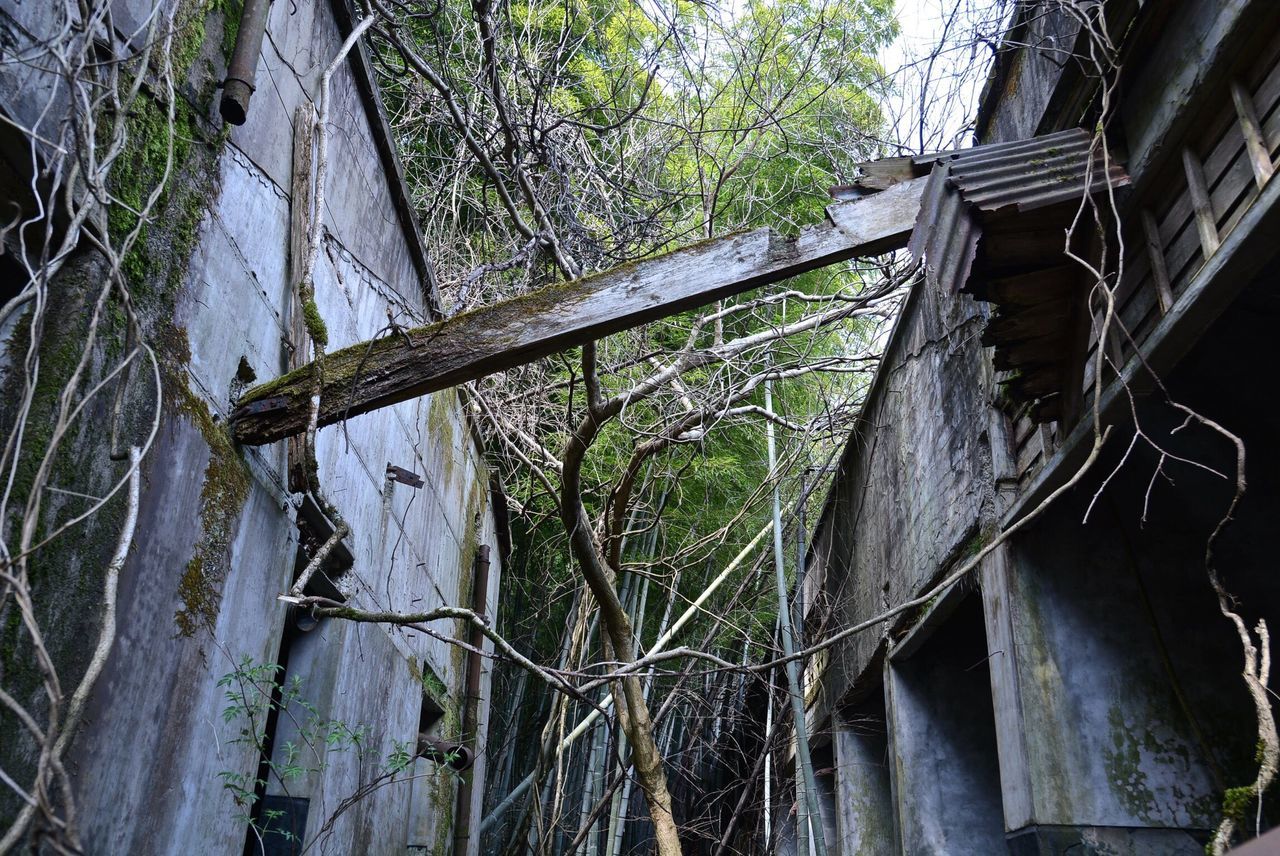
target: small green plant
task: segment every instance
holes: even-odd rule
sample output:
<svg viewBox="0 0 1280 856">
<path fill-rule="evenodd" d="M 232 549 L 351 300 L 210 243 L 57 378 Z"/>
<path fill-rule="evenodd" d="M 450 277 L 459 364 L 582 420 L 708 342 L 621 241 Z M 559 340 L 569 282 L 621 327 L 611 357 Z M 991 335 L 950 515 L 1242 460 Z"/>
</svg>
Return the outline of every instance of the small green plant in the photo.
<svg viewBox="0 0 1280 856">
<path fill-rule="evenodd" d="M 393 750 L 389 755 L 385 764 L 386 771 L 395 774 L 406 771 L 412 766 L 414 757 L 407 744 L 400 741 L 395 741 Z"/>
<path fill-rule="evenodd" d="M 324 717 L 312 702 L 306 699 L 302 680 L 296 675 L 285 681 L 279 681 L 280 665 L 256 662 L 246 655 L 232 671 L 220 677 L 217 684 L 224 692 L 225 703 L 222 713 L 223 723 L 239 725 L 229 744 L 249 746 L 263 762 L 252 775 L 233 769 L 217 773 L 223 787 L 232 797 L 237 818 L 249 824 L 259 839 L 269 833 L 279 839 L 292 840 L 297 837 L 279 824 L 284 812 L 272 810 L 253 811 L 270 780 L 276 781 L 288 796 L 290 788 L 308 776 L 325 770 L 329 752 L 355 751 L 359 756 L 364 756 L 369 733 L 367 726 L 351 726 L 342 721 Z M 385 771 L 391 778 L 410 768 L 414 757 L 408 744 L 397 741 L 383 765 Z M 290 722 L 296 737 L 272 747 L 271 757 L 267 757 L 268 722 L 274 712 L 278 722 Z"/>
</svg>

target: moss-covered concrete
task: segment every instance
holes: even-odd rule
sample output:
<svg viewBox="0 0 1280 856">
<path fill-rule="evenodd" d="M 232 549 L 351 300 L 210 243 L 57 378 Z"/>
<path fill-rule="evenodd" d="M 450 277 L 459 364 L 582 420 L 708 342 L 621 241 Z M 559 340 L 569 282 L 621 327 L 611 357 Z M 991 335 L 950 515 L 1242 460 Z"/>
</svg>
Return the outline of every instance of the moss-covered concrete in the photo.
<svg viewBox="0 0 1280 856">
<path fill-rule="evenodd" d="M 204 473 L 200 499 L 199 535 L 193 555 L 183 570 L 177 588 L 181 606 L 174 616 L 178 634 L 193 638 L 201 627 L 211 627 L 217 615 L 222 585 L 229 568 L 231 542 L 237 521 L 248 497 L 250 486 L 249 472 L 224 425 L 215 419 L 207 403 L 191 391 L 186 381 L 184 356 L 189 356 L 184 331 L 175 327 L 167 338 L 169 342 L 163 349 L 168 359 L 162 376 L 166 393 L 166 409 L 170 416 L 184 419 L 197 428 L 209 448 L 209 459 Z"/>
<path fill-rule="evenodd" d="M 191 357 L 185 331 L 175 326 L 173 320 L 203 219 L 218 194 L 217 159 L 227 138 L 225 132 L 205 124 L 188 101 L 180 97 L 173 103 L 173 135 L 168 135 L 170 105 L 145 97 L 130 117 L 130 145 L 112 172 L 113 192 L 126 204 L 108 213 L 113 236 L 120 239 L 138 226 L 133 213 L 168 176 L 152 216 L 124 258 L 123 273 L 160 360 L 166 418 L 182 418 L 197 429 L 208 446 L 210 458 L 204 474 L 198 536 L 194 555 L 177 576 L 176 589 L 181 606 L 174 618 L 178 634 L 189 637 L 216 617 L 221 582 L 225 577 L 233 526 L 248 496 L 249 476 L 225 426 L 219 423 L 205 401 L 189 387 L 186 367 Z M 206 57 L 202 71 L 189 68 L 208 53 L 205 34 L 211 20 L 224 31 L 235 27 L 218 16 L 219 10 L 232 4 L 220 1 L 186 6 L 189 23 L 183 38 L 190 39 L 192 47 L 177 46 L 178 61 L 187 63 L 189 77 L 204 81 L 213 73 Z"/>
<path fill-rule="evenodd" d="M 187 387 L 185 336 L 172 324 L 204 215 L 218 195 L 217 160 L 226 136 L 188 98 L 213 91 L 219 47 L 208 43 L 214 32 L 220 41 L 233 27 L 239 4 L 231 0 L 184 2 L 173 56 L 182 94 L 170 105 L 159 100 L 156 89 L 145 89 L 125 118 L 126 145 L 113 164 L 108 184 L 115 201 L 106 212 L 108 234 L 117 248 L 131 235 L 132 244 L 122 256 L 120 271 L 147 342 L 153 346 L 161 368 L 165 419 L 184 419 L 196 427 L 211 449 L 207 492 L 218 512 L 203 514 L 201 574 L 207 580 L 217 546 L 226 542 L 232 512 L 248 493 L 243 467 L 225 429 L 218 425 L 207 405 Z M 57 319 L 57 329 L 33 330 L 28 315 L 6 345 L 12 354 L 23 354 L 36 337 L 40 371 L 32 390 L 4 534 L 12 548 L 41 461 L 48 453 L 62 400 L 86 346 L 93 305 L 112 272 L 104 257 L 86 248 L 67 261 L 49 290 L 45 319 Z M 125 505 L 120 493 L 95 514 L 50 542 L 31 557 L 29 572 L 37 619 L 64 689 L 74 687 L 87 662 L 100 620 L 103 572 L 117 539 Z M 87 496 L 103 496 L 124 476 L 125 462 L 110 458 L 112 386 L 86 407 L 50 460 L 48 485 L 71 493 L 44 491 L 36 540 L 89 507 Z M 45 705 L 28 638 L 11 599 L 0 614 L 0 680 L 40 718 Z M 116 292 L 109 298 L 79 386 L 81 393 L 117 364 L 127 348 L 125 308 Z M 119 429 L 121 445 L 140 442 L 147 434 L 156 403 L 146 367 L 135 366 Z M 22 372 L 9 372 L 0 389 L 0 424 L 8 431 L 18 417 L 26 381 Z M 21 781 L 29 777 L 31 747 L 21 740 L 0 740 L 0 766 Z M 176 592 L 194 591 L 179 568 L 169 577 Z M 7 712 L 0 712 L 0 733 L 16 735 L 20 731 Z M 161 185 L 148 220 L 140 224 L 137 214 Z M 0 816 L 11 816 L 12 792 L 0 792 Z M 209 594 L 200 595 L 197 613 L 207 614 Z"/>
<path fill-rule="evenodd" d="M 427 421 L 429 441 L 433 450 L 438 450 L 443 483 L 442 487 L 447 489 L 451 483 L 457 469 L 453 439 L 453 414 L 457 411 L 458 397 L 454 389 L 446 389 L 432 394 L 429 400 L 427 411 Z"/>
</svg>

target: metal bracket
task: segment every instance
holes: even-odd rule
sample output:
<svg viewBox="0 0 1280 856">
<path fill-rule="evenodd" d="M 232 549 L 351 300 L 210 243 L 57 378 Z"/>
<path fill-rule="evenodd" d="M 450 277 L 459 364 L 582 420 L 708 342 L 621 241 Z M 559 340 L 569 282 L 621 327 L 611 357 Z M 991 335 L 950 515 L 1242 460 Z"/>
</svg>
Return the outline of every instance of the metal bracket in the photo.
<svg viewBox="0 0 1280 856">
<path fill-rule="evenodd" d="M 416 473 L 400 467 L 388 464 L 386 472 L 388 477 L 393 480 L 407 485 L 416 489 L 421 488 L 424 484 L 423 479 Z"/>
<path fill-rule="evenodd" d="M 288 398 L 282 395 L 278 395 L 257 400 L 240 405 L 232 415 L 233 420 L 253 415 L 257 415 L 287 409 L 289 402 Z"/>
</svg>

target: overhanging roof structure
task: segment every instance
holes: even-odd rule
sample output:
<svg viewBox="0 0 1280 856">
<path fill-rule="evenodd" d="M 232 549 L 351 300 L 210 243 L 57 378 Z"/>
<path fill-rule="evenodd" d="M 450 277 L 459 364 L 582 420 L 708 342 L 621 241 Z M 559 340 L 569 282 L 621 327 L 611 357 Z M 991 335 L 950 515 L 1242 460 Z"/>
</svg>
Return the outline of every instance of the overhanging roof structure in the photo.
<svg viewBox="0 0 1280 856">
<path fill-rule="evenodd" d="M 1058 420 L 1070 408 L 1081 360 L 1076 347 L 1088 322 L 1088 295 L 1094 283 L 1085 267 L 1067 256 L 1068 242 L 1080 256 L 1091 256 L 1094 219 L 1087 197 L 1103 195 L 1129 183 L 1124 170 L 1089 133 L 1079 128 L 1022 141 L 987 145 L 933 160 L 918 219 L 907 247 L 915 258 L 923 260 L 926 279 L 936 288 L 967 293 L 996 307 L 983 336 L 983 345 L 994 346 L 994 368 L 1007 373 L 1002 383 L 1013 403 L 1030 405 L 1032 418 L 1044 422 Z"/>
</svg>

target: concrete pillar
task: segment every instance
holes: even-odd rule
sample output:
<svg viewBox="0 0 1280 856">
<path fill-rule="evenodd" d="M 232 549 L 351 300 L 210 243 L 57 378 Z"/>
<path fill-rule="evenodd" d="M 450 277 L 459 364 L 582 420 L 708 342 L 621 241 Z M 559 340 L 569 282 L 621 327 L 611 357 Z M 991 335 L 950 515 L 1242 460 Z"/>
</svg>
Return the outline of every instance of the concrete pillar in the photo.
<svg viewBox="0 0 1280 856">
<path fill-rule="evenodd" d="M 893 852 L 896 847 L 896 835 L 890 781 L 889 754 L 882 692 L 868 701 L 845 712 L 833 726 L 832 739 L 836 772 L 836 810 L 834 840 L 841 856 L 873 856 Z"/>
<path fill-rule="evenodd" d="M 1004 826 L 987 650 L 980 600 L 970 595 L 911 651 L 902 646 L 890 655 L 886 669 L 886 694 L 893 768 L 893 796 L 899 824 L 901 853 L 919 856 L 930 854 L 994 854 L 1004 852 Z"/>
<path fill-rule="evenodd" d="M 1203 532 L 1197 526 L 1127 525 L 1111 506 L 1097 507 L 1088 525 L 1081 525 L 1081 509 L 1068 505 L 1054 512 L 1010 548 L 994 552 L 983 568 L 982 588 L 988 637 L 992 640 L 992 687 L 1010 851 L 1015 854 L 1056 854 L 1083 846 L 1084 852 L 1201 854 L 1204 838 L 1218 817 L 1225 770 L 1240 769 L 1240 726 L 1249 723 L 1231 665 L 1240 661 L 1202 573 Z"/>
</svg>

